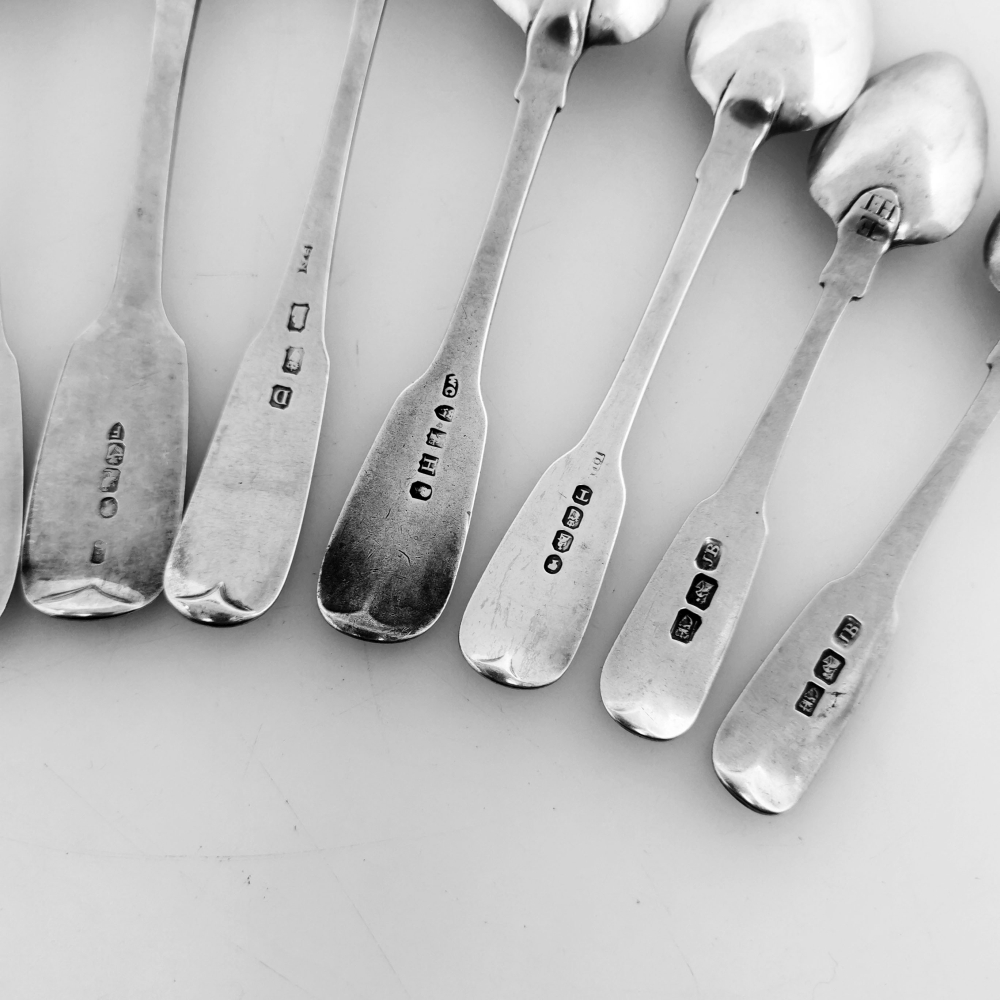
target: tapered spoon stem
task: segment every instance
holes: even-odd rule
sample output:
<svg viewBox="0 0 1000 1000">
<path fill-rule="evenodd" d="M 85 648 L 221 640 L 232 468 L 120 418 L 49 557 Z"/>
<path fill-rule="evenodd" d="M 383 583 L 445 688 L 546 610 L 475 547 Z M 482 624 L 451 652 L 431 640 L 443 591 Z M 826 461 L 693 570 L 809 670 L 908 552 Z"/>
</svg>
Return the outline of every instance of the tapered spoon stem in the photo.
<svg viewBox="0 0 1000 1000">
<path fill-rule="evenodd" d="M 793 357 L 720 490 L 695 508 L 678 532 L 631 613 L 606 660 L 601 677 L 602 697 L 611 717 L 640 736 L 670 740 L 686 731 L 695 721 L 728 647 L 758 566 L 766 538 L 765 498 L 785 441 L 826 344 L 848 303 L 864 295 L 877 263 L 889 247 L 899 218 L 898 202 L 888 188 L 865 192 L 839 224 L 837 248 L 820 278 L 823 288 L 819 304 Z"/>
<path fill-rule="evenodd" d="M 580 644 L 592 613 L 621 520 L 625 498 L 621 466 L 622 450 L 648 382 L 702 258 L 729 201 L 744 184 L 753 153 L 767 134 L 781 100 L 781 83 L 763 74 L 736 75 L 720 106 L 712 139 L 698 170 L 698 186 L 647 310 L 602 406 L 580 444 L 546 471 L 502 540 L 472 596 L 460 628 L 460 645 L 471 666 L 501 684 L 533 688 L 554 682 L 566 670 Z"/>
<path fill-rule="evenodd" d="M 896 598 L 905 574 L 930 526 L 952 492 L 971 455 L 1000 411 L 1000 372 L 994 363 L 985 383 L 951 439 L 887 528 L 851 574 L 826 586 L 801 613 L 757 671 L 724 720 L 715 740 L 713 755 L 717 775 L 736 797 L 758 812 L 779 813 L 791 808 L 806 790 L 835 743 L 882 662 L 896 624 Z"/>
<path fill-rule="evenodd" d="M 171 159 L 181 85 L 198 0 L 157 0 L 151 70 L 141 128 L 135 189 L 126 224 L 117 278 L 108 305 L 96 321 L 74 341 L 58 383 L 39 452 L 25 524 L 21 572 L 26 598 L 34 607 L 52 616 L 85 618 L 122 614 L 146 605 L 161 592 L 165 562 L 181 516 L 187 445 L 187 365 L 184 345 L 167 320 L 160 297 L 164 226 Z"/>
<path fill-rule="evenodd" d="M 157 0 L 151 66 L 140 132 L 139 153 L 132 198 L 124 230 L 119 265 L 112 296 L 112 306 L 120 303 L 137 307 L 161 300 L 162 265 L 167 199 L 172 155 L 190 35 L 199 0 Z"/>
<path fill-rule="evenodd" d="M 166 568 L 165 591 L 173 606 L 191 620 L 212 625 L 236 625 L 257 618 L 273 604 L 286 580 L 300 532 L 312 477 L 327 392 L 329 361 L 324 334 L 328 292 L 336 229 L 352 144 L 385 0 L 359 0 L 354 14 L 343 71 L 313 186 L 282 287 L 268 321 L 247 349 L 219 421 Z"/>
<path fill-rule="evenodd" d="M 439 352 L 427 372 L 400 395 L 386 419 L 360 471 L 335 526 L 323 561 L 318 584 L 318 602 L 325 619 L 340 631 L 369 641 L 401 641 L 422 633 L 438 619 L 451 592 L 468 531 L 483 455 L 487 420 L 480 390 L 480 372 L 487 335 L 516 228 L 551 124 L 565 101 L 569 77 L 583 50 L 589 0 L 546 0 L 528 32 L 526 66 L 516 92 L 519 103 L 514 134 L 483 236 Z"/>
</svg>

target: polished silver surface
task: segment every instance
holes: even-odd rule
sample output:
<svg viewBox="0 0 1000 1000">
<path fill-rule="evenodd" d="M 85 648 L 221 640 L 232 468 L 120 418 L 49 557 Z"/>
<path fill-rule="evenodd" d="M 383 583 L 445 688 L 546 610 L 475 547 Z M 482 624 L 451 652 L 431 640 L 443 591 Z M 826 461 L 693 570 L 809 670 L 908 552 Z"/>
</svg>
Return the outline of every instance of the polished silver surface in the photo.
<svg viewBox="0 0 1000 1000">
<path fill-rule="evenodd" d="M 795 805 L 811 783 L 862 698 L 884 658 L 896 628 L 898 591 L 923 539 L 950 496 L 975 449 L 1000 412 L 1000 346 L 989 355 L 987 379 L 949 441 L 897 514 L 852 573 L 826 586 L 805 608 L 762 664 L 723 721 L 714 743 L 713 758 L 717 775 L 734 796 L 755 811 L 780 814 Z M 986 241 L 986 261 L 991 282 L 1000 289 L 1000 240 L 996 221 Z"/>
<path fill-rule="evenodd" d="M 483 353 L 501 282 L 520 216 L 553 119 L 565 102 L 569 78 L 586 45 L 590 0 L 543 0 L 528 28 L 526 65 L 515 94 L 519 104 L 513 136 L 487 224 L 444 340 L 428 371 L 397 398 L 365 460 L 336 523 L 320 570 L 318 603 L 326 622 L 344 633 L 370 641 L 402 641 L 422 633 L 436 621 L 450 596 L 468 531 L 485 445 L 486 416 L 479 384 Z M 647 0 L 622 1 L 620 11 L 650 11 Z M 662 0 L 653 6 L 662 14 L 668 0 Z M 650 27 L 660 16 L 647 18 Z"/>
<path fill-rule="evenodd" d="M 166 565 L 164 588 L 171 605 L 191 620 L 212 625 L 235 625 L 260 617 L 273 603 L 285 582 L 299 536 L 311 482 L 328 385 L 329 361 L 324 335 L 329 280 L 337 222 L 353 138 L 385 0 L 358 0 L 342 75 L 314 184 L 282 288 L 268 321 L 249 346 L 237 374 Z"/>
<path fill-rule="evenodd" d="M 946 204 L 961 203 L 969 213 L 982 183 L 985 164 L 985 116 L 978 91 L 963 67 L 950 57 L 932 55 L 913 58 L 876 76 L 848 114 L 817 140 L 818 153 L 812 160 L 811 191 L 839 224 L 838 245 L 820 280 L 824 290 L 815 315 L 773 395 L 720 489 L 694 509 L 678 532 L 634 608 L 606 660 L 601 679 L 602 698 L 610 714 L 625 727 L 647 738 L 672 739 L 687 731 L 696 719 L 728 648 L 767 541 L 766 496 L 785 441 L 825 345 L 849 301 L 863 296 L 875 267 L 885 250 L 919 233 L 938 231 L 943 238 L 966 217 L 951 216 L 948 232 L 932 229 L 943 213 L 939 202 L 922 197 L 932 184 L 943 191 Z M 847 215 L 830 192 L 854 191 Z M 829 167 L 829 155 L 835 156 L 841 173 Z M 910 99 L 911 92 L 923 95 L 919 105 Z M 707 544 L 712 558 L 702 555 Z"/>
<path fill-rule="evenodd" d="M 713 0 L 699 17 L 689 37 L 689 68 L 696 79 L 711 77 L 722 64 L 730 69 L 724 94 L 706 94 L 717 114 L 712 140 L 699 167 L 694 197 L 640 326 L 602 406 L 581 442 L 546 471 L 505 535 L 471 597 L 460 628 L 460 645 L 472 667 L 501 684 L 533 688 L 554 682 L 567 669 L 580 644 L 596 601 L 624 511 L 625 491 L 621 465 L 622 452 L 645 389 L 706 248 L 732 196 L 743 187 L 753 153 L 783 114 L 785 95 L 790 93 L 798 109 L 815 106 L 805 85 L 817 80 L 826 96 L 828 78 L 837 77 L 842 112 L 862 88 L 872 47 L 870 23 L 861 3 L 842 0 L 786 5 L 768 0 Z M 831 22 L 841 25 L 835 36 L 854 50 L 846 59 L 841 44 L 832 49 L 805 43 L 819 30 L 830 31 Z M 795 109 L 785 124 L 786 129 L 820 124 Z M 726 54 L 739 54 L 745 61 L 733 68 Z M 802 24 L 794 22 L 795 9 L 802 9 Z M 825 112 L 835 112 L 824 95 Z"/>
<path fill-rule="evenodd" d="M 6 606 L 18 571 L 23 511 L 23 452 L 21 398 L 17 362 L 6 341 L 2 320 L 0 316 L 0 614 Z"/>
<path fill-rule="evenodd" d="M 85 618 L 121 614 L 144 606 L 160 593 L 165 562 L 181 515 L 187 443 L 187 364 L 184 346 L 166 318 L 161 295 L 163 236 L 172 148 L 186 57 L 198 0 L 156 0 L 151 71 L 142 122 L 134 193 L 127 219 L 115 286 L 105 311 L 72 345 L 54 395 L 37 461 L 25 525 L 21 578 L 29 604 L 48 615 Z"/>
<path fill-rule="evenodd" d="M 634 40 L 647 32 L 659 22 L 668 7 L 669 0 L 592 0 L 587 20 L 586 35 L 586 44 L 625 43 Z M 527 32 L 544 5 L 545 0 L 495 0 L 498 6 L 502 9 Z"/>
<path fill-rule="evenodd" d="M 868 0 L 715 0 L 700 9 L 693 22 L 688 47 L 688 64 L 693 82 L 713 110 L 717 108 L 734 74 L 749 67 L 781 67 L 784 91 L 780 109 L 771 132 L 796 131 L 823 126 L 843 114 L 857 96 L 868 74 L 872 56 L 873 38 L 872 14 Z"/>
<path fill-rule="evenodd" d="M 926 53 L 912 57 L 879 73 L 838 124 L 818 137 L 810 170 L 810 192 L 819 205 L 835 220 L 841 217 L 861 189 L 883 185 L 896 189 L 905 209 L 895 241 L 901 244 L 937 242 L 954 232 L 970 214 L 982 183 L 987 132 L 986 112 L 978 86 L 963 62 L 946 53 Z"/>
</svg>

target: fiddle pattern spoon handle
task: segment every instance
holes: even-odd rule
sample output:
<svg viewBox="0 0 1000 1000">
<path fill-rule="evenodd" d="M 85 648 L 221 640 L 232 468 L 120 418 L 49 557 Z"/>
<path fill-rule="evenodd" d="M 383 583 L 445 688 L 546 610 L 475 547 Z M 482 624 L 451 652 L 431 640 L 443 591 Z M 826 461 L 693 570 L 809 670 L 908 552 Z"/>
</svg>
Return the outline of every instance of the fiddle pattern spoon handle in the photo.
<svg viewBox="0 0 1000 1000">
<path fill-rule="evenodd" d="M 722 723 L 713 748 L 715 770 L 726 787 L 745 804 L 762 813 L 780 813 L 792 807 L 804 793 L 861 700 L 883 659 L 896 625 L 896 596 L 919 546 L 955 486 L 972 453 L 1000 411 L 1000 351 L 989 358 L 990 374 L 959 426 L 926 475 L 852 574 L 825 586 L 797 618 L 754 675 Z"/>
<path fill-rule="evenodd" d="M 161 296 L 163 240 L 172 150 L 186 59 L 198 0 L 156 0 L 151 69 L 140 133 L 140 147 L 133 198 L 127 219 L 115 285 L 105 311 L 72 345 L 54 396 L 37 461 L 27 515 L 22 553 L 22 579 L 27 600 L 37 609 L 54 616 L 95 617 L 127 613 L 152 601 L 162 589 L 163 568 L 181 515 L 187 443 L 187 364 L 184 346 L 165 316 Z"/>
<path fill-rule="evenodd" d="M 323 561 L 318 584 L 318 605 L 327 622 L 342 632 L 371 641 L 401 641 L 422 633 L 437 620 L 451 592 L 469 526 L 484 450 L 486 418 L 480 387 L 480 372 L 485 344 L 504 271 L 522 209 L 554 117 L 564 104 L 569 77 L 583 50 L 589 4 L 583 0 L 546 0 L 528 30 L 526 66 L 515 93 L 519 103 L 512 141 L 482 238 L 444 340 L 429 370 L 397 398 L 361 468 L 335 526 Z"/>
<path fill-rule="evenodd" d="M 787 436 L 825 346 L 847 305 L 865 294 L 878 261 L 890 247 L 900 218 L 899 202 L 891 190 L 882 188 L 863 193 L 838 225 L 838 244 L 820 279 L 823 294 L 805 334 L 721 489 L 696 507 L 679 530 L 627 620 L 605 662 L 601 679 L 602 699 L 611 716 L 631 731 L 650 738 L 671 739 L 688 730 L 698 715 L 725 654 L 754 577 L 766 540 L 765 498 Z"/>
<path fill-rule="evenodd" d="M 172 605 L 188 618 L 205 624 L 233 625 L 256 619 L 272 605 L 285 582 L 298 540 L 312 477 L 329 379 L 329 360 L 324 335 L 329 280 L 338 218 L 352 144 L 385 0 L 359 0 L 354 14 L 346 58 L 318 169 L 283 285 L 269 319 L 248 348 L 237 373 L 167 564 L 164 589 Z"/>
<path fill-rule="evenodd" d="M 736 76 L 718 108 L 712 140 L 699 167 L 695 193 L 649 305 L 606 398 L 582 441 L 545 471 L 499 545 L 471 597 L 460 627 L 460 645 L 467 660 L 476 670 L 499 683 L 517 687 L 538 687 L 554 682 L 566 670 L 580 644 L 592 612 L 621 521 L 626 496 L 620 461 L 625 442 L 654 368 L 703 255 L 732 196 L 743 187 L 753 153 L 767 135 L 782 98 L 781 82 L 760 72 Z"/>
</svg>

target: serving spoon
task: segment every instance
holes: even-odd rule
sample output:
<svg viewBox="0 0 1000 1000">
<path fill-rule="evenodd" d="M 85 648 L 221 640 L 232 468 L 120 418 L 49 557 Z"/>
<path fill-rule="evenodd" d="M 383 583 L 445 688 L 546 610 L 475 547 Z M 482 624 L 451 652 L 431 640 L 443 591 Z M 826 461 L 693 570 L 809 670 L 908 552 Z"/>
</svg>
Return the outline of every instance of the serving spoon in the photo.
<svg viewBox="0 0 1000 1000">
<path fill-rule="evenodd" d="M 873 42 L 868 0 L 711 0 L 696 17 L 688 38 L 687 61 L 694 84 L 716 113 L 713 137 L 696 174 L 699 184 L 645 314 L 605 400 L 581 442 L 545 472 L 506 533 L 472 595 L 459 630 L 462 653 L 475 669 L 497 682 L 516 687 L 539 687 L 557 680 L 570 664 L 587 627 L 621 522 L 626 497 L 620 457 L 650 377 L 710 239 L 733 195 L 743 187 L 753 153 L 768 134 L 820 127 L 842 114 L 861 90 L 868 72 Z"/>
<path fill-rule="evenodd" d="M 323 333 L 336 230 L 350 153 L 385 0 L 357 0 L 343 70 L 316 176 L 281 290 L 267 322 L 248 347 L 235 378 L 166 565 L 164 587 L 169 602 L 188 619 L 208 625 L 235 625 L 256 619 L 274 603 L 287 577 L 301 528 L 312 477 L 331 367 Z"/>
<path fill-rule="evenodd" d="M 968 70 L 956 58 L 937 53 L 916 56 L 877 75 L 841 121 L 816 139 L 810 170 L 810 192 L 838 226 L 837 246 L 819 281 L 823 289 L 817 309 L 783 376 L 719 491 L 698 505 L 683 524 L 629 616 L 604 665 L 600 686 L 604 703 L 612 717 L 638 735 L 669 740 L 685 732 L 696 720 L 732 637 L 761 558 L 767 535 L 765 498 L 788 433 L 828 339 L 849 302 L 864 296 L 878 261 L 891 246 L 939 241 L 960 227 L 975 203 L 985 170 L 986 124 L 982 98 Z"/>
<path fill-rule="evenodd" d="M 729 791 L 747 806 L 762 813 L 781 813 L 795 805 L 812 781 L 858 705 L 885 656 L 896 627 L 898 591 L 921 542 L 950 495 L 974 450 L 1000 411 L 1000 345 L 987 357 L 988 376 L 948 443 L 908 499 L 852 573 L 825 586 L 797 618 L 749 682 L 723 722 L 715 739 L 713 758 L 717 774 Z M 986 246 L 986 262 L 991 283 L 1000 291 L 1000 215 L 990 230 Z"/>
<path fill-rule="evenodd" d="M 145 99 L 135 183 L 113 291 L 104 312 L 73 343 L 55 391 L 36 464 L 24 532 L 21 575 L 26 598 L 33 607 L 51 616 L 85 618 L 115 615 L 135 610 L 154 600 L 162 588 L 163 569 L 181 514 L 187 446 L 187 365 L 184 345 L 169 323 L 162 304 L 161 283 L 164 226 L 173 142 L 185 65 L 198 0 L 157 0 L 150 76 Z"/>
<path fill-rule="evenodd" d="M 422 633 L 438 619 L 450 595 L 467 535 L 482 462 L 486 430 L 486 416 L 480 386 L 483 353 L 500 285 L 524 203 L 554 117 L 564 105 L 569 78 L 585 47 L 591 44 L 628 42 L 652 28 L 663 15 L 670 0 L 496 0 L 527 33 L 526 66 L 514 95 L 519 103 L 513 136 L 484 232 L 440 350 L 426 373 L 399 395 L 367 455 L 335 525 L 321 567 L 317 593 L 320 610 L 326 621 L 341 632 L 370 641 L 403 641 Z"/>
</svg>

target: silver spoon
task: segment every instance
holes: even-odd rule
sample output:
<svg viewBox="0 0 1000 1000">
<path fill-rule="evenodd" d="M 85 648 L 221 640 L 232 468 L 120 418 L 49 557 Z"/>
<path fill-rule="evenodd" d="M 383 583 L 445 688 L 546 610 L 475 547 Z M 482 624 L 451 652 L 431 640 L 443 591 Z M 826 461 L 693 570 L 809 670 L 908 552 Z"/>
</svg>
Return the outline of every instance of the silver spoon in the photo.
<svg viewBox="0 0 1000 1000">
<path fill-rule="evenodd" d="M 610 714 L 625 727 L 645 737 L 671 740 L 694 723 L 726 652 L 761 558 L 767 535 L 765 498 L 787 436 L 826 343 L 849 302 L 864 295 L 879 259 L 890 246 L 943 240 L 963 222 L 976 200 L 985 165 L 985 114 L 976 84 L 959 60 L 937 53 L 912 58 L 877 75 L 841 122 L 817 139 L 810 174 L 810 193 L 838 225 L 838 245 L 820 280 L 823 290 L 816 312 L 781 380 L 719 491 L 698 505 L 680 529 L 643 592 L 605 662 L 601 680 L 602 698 Z"/>
<path fill-rule="evenodd" d="M 181 515 L 187 443 L 187 364 L 184 346 L 165 316 L 161 293 L 163 235 L 172 149 L 185 63 L 198 0 L 156 0 L 151 69 L 140 134 L 140 149 L 133 198 L 128 214 L 115 284 L 106 310 L 72 345 L 57 387 L 38 456 L 28 508 L 22 554 L 22 580 L 26 598 L 33 607 L 52 616 L 85 618 L 121 614 L 144 606 L 160 593 L 165 562 Z"/>
<path fill-rule="evenodd" d="M 18 569 L 23 511 L 23 447 L 20 385 L 16 360 L 7 343 L 0 317 L 0 614 L 6 606 Z"/>
<path fill-rule="evenodd" d="M 282 287 L 268 321 L 249 346 L 239 368 L 167 562 L 164 583 L 167 598 L 176 609 L 193 621 L 214 625 L 237 625 L 257 618 L 273 604 L 285 582 L 297 544 L 312 478 L 329 377 L 329 359 L 323 334 L 336 228 L 351 148 L 385 0 L 357 0 L 345 62 L 317 173 Z"/>
<path fill-rule="evenodd" d="M 987 358 L 989 370 L 985 383 L 941 454 L 853 573 L 826 586 L 801 613 L 748 684 L 722 724 L 714 744 L 715 769 L 728 790 L 753 809 L 769 813 L 784 812 L 798 801 L 847 723 L 882 660 L 895 628 L 897 594 L 920 543 L 951 493 L 972 452 L 1000 410 L 1000 348 Z M 952 81 L 940 81 L 936 100 L 906 69 L 913 61 L 898 66 L 894 99 L 886 101 L 882 127 L 893 130 L 913 158 L 901 158 L 893 183 L 902 204 L 902 226 L 917 223 L 931 239 L 957 226 L 971 208 L 983 176 L 986 148 L 986 119 L 977 89 L 957 60 L 938 56 L 929 64 Z M 831 136 L 822 155 L 831 168 L 855 166 L 860 184 L 870 183 L 876 152 L 877 121 L 855 143 L 847 130 Z M 1000 236 L 996 222 L 987 240 L 987 263 L 992 283 L 1000 289 Z M 818 175 L 831 209 L 849 188 L 830 171 Z M 909 134 L 891 126 L 899 111 L 896 101 L 907 105 Z M 918 175 L 916 186 L 907 178 L 911 171 Z M 934 223 L 929 232 L 922 224 L 925 219 Z"/>
<path fill-rule="evenodd" d="M 500 683 L 520 687 L 539 687 L 557 680 L 570 664 L 587 627 L 619 528 L 626 498 L 620 458 L 641 399 L 703 254 L 732 196 L 742 188 L 754 151 L 769 133 L 819 127 L 843 113 L 860 91 L 868 71 L 873 43 L 868 0 L 713 0 L 697 16 L 688 39 L 688 65 L 695 85 L 716 112 L 714 135 L 698 170 L 694 197 L 641 324 L 601 408 L 581 442 L 546 471 L 503 538 L 473 594 L 461 624 L 460 645 L 467 660 L 478 671 Z"/>
<path fill-rule="evenodd" d="M 569 76 L 587 44 L 628 42 L 649 30 L 664 15 L 668 0 L 500 0 L 498 4 L 527 31 L 527 63 L 515 93 L 519 104 L 512 140 L 488 220 L 464 287 L 437 356 L 426 373 L 397 398 L 363 464 L 335 526 L 321 568 L 317 597 L 323 618 L 340 631 L 370 641 L 402 641 L 422 633 L 438 619 L 450 595 L 466 539 L 481 467 L 486 431 L 486 415 L 479 386 L 485 344 L 506 263 L 529 188 L 554 117 L 565 102 Z"/>
</svg>

